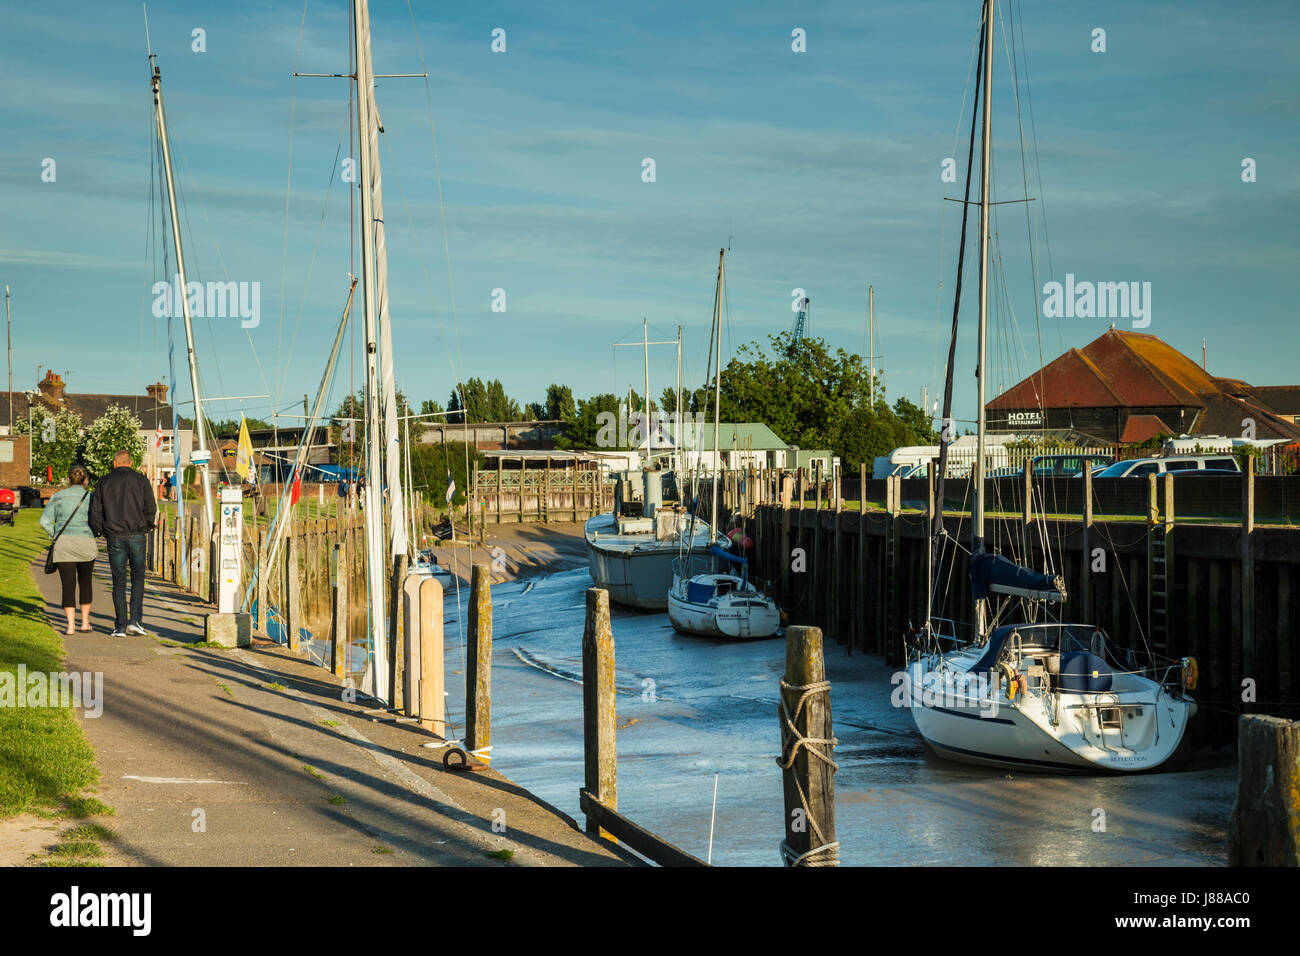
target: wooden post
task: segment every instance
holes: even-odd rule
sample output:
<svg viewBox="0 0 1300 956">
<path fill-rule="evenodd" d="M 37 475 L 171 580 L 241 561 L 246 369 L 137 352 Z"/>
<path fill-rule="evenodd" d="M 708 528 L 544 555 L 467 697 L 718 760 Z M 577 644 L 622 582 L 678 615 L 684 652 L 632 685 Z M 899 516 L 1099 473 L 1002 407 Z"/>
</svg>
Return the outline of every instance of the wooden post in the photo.
<svg viewBox="0 0 1300 956">
<path fill-rule="evenodd" d="M 1228 866 L 1300 866 L 1300 722 L 1272 716 L 1250 714 L 1238 717 L 1238 788 L 1228 827 Z"/>
<path fill-rule="evenodd" d="M 786 835 L 780 851 L 787 866 L 838 866 L 838 846 L 835 835 L 834 778 L 834 745 L 829 684 L 825 678 L 822 631 L 817 627 L 790 626 L 786 633 L 786 672 L 779 688 L 780 700 L 778 707 L 783 748 L 778 762 L 783 772 Z"/>
<path fill-rule="evenodd" d="M 388 698 L 394 710 L 401 711 L 403 707 L 403 678 L 406 668 L 404 629 L 401 611 L 401 594 L 408 567 L 409 557 L 405 554 L 394 555 L 389 592 L 389 610 L 388 657 L 390 664 L 388 679 Z"/>
<path fill-rule="evenodd" d="M 479 541 L 480 545 L 485 544 L 485 537 L 487 506 L 485 500 L 480 499 L 480 507 L 479 536 Z"/>
<path fill-rule="evenodd" d="M 1241 621 L 1242 677 L 1253 678 L 1258 684 L 1259 676 L 1256 672 L 1256 644 L 1255 621 L 1256 590 L 1253 539 L 1255 520 L 1255 465 L 1253 456 L 1246 456 L 1242 490 L 1240 607 Z M 1290 786 L 1294 788 L 1300 785 L 1300 777 L 1293 777 Z M 1293 826 L 1298 826 L 1297 818 L 1293 818 Z"/>
<path fill-rule="evenodd" d="M 608 591 L 590 587 L 586 592 L 586 611 L 582 650 L 583 672 L 584 770 L 585 789 L 605 807 L 616 810 L 618 805 L 615 681 L 615 650 L 610 619 Z M 612 840 L 611 835 L 594 824 L 588 819 L 586 830 Z"/>
<path fill-rule="evenodd" d="M 498 453 L 497 479 L 496 488 L 496 522 L 499 526 L 502 522 L 503 473 L 503 457 Z M 520 501 L 520 509 L 522 513 L 522 492 L 521 490 Z"/>
<path fill-rule="evenodd" d="M 331 636 L 331 649 L 332 673 L 337 677 L 342 678 L 346 677 L 346 655 L 349 641 L 348 614 L 348 582 L 349 572 L 348 551 L 340 544 L 336 543 L 332 549 L 331 557 L 332 561 L 333 597 Z"/>
<path fill-rule="evenodd" d="M 1080 568 L 1080 594 L 1083 613 L 1083 623 L 1096 623 L 1092 603 L 1092 573 L 1091 534 L 1093 523 L 1093 488 L 1092 467 L 1085 462 L 1083 473 L 1084 498 L 1082 516 Z"/>
<path fill-rule="evenodd" d="M 445 707 L 443 591 L 440 582 L 428 577 L 420 584 L 420 647 L 417 715 L 422 725 L 445 739 L 447 734 Z"/>
<path fill-rule="evenodd" d="M 547 456 L 544 477 L 544 483 L 539 504 L 541 511 L 542 519 L 544 524 L 549 524 L 551 479 L 551 461 L 549 456 Z"/>
<path fill-rule="evenodd" d="M 285 594 L 287 607 L 283 609 L 284 628 L 289 649 L 296 652 L 300 649 L 299 629 L 301 625 L 300 578 L 298 571 L 298 553 L 301 547 L 297 535 L 290 533 L 285 536 L 284 555 Z"/>
<path fill-rule="evenodd" d="M 858 647 L 865 651 L 866 647 L 867 625 L 866 596 L 867 590 L 866 535 L 866 492 L 865 483 L 867 479 L 866 463 L 860 463 L 860 506 L 858 524 L 857 557 L 858 583 L 857 591 L 858 599 L 856 612 Z"/>
<path fill-rule="evenodd" d="M 789 604 L 792 587 L 791 575 L 792 557 L 790 538 L 791 509 L 788 491 L 792 480 L 783 473 L 781 477 L 781 505 L 780 552 L 778 566 L 780 570 L 777 580 L 783 582 L 782 593 L 783 604 Z"/>
<path fill-rule="evenodd" d="M 415 575 L 405 575 L 401 582 L 401 611 L 403 636 L 400 653 L 407 666 L 403 669 L 399 683 L 402 693 L 400 702 L 395 702 L 395 706 L 407 716 L 418 716 L 420 668 L 423 662 L 422 649 L 424 615 L 421 604 L 422 600 L 421 584 L 431 579 Z"/>
<path fill-rule="evenodd" d="M 579 493 L 578 488 L 579 482 L 578 461 L 575 457 L 572 462 L 572 487 L 573 523 L 579 522 Z"/>
<path fill-rule="evenodd" d="M 487 761 L 490 744 L 492 627 L 491 574 L 488 564 L 475 564 L 472 569 L 467 638 L 467 684 L 470 696 L 466 709 L 466 749 Z"/>
</svg>

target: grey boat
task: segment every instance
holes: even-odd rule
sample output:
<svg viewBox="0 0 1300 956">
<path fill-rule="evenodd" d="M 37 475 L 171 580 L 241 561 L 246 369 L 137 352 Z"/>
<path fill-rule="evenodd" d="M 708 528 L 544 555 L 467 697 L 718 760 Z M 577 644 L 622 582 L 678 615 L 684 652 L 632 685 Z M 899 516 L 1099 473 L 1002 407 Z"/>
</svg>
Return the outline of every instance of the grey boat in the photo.
<svg viewBox="0 0 1300 956">
<path fill-rule="evenodd" d="M 673 578 L 673 562 L 688 552 L 682 540 L 689 535 L 689 555 L 708 561 L 710 544 L 725 542 L 708 524 L 696 517 L 692 531 L 692 519 L 686 509 L 677 504 L 664 505 L 664 484 L 675 487 L 671 473 L 650 470 L 619 474 L 616 488 L 614 512 L 594 516 L 585 523 L 591 576 L 595 585 L 608 591 L 611 601 L 625 607 L 649 611 L 666 611 Z M 641 476 L 644 492 L 640 501 L 631 499 L 630 492 L 637 483 L 634 476 Z"/>
</svg>

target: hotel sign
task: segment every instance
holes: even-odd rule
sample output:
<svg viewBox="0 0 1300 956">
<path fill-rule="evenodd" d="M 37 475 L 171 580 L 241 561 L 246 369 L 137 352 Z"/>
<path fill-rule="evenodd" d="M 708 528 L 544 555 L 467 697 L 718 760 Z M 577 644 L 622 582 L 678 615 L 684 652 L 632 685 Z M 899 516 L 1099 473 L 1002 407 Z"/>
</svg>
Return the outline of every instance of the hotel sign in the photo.
<svg viewBox="0 0 1300 956">
<path fill-rule="evenodd" d="M 1043 424 L 1043 416 L 1040 410 L 1031 411 L 1009 412 L 1007 415 L 1007 424 L 1011 426 L 1028 427 L 1041 427 Z"/>
</svg>

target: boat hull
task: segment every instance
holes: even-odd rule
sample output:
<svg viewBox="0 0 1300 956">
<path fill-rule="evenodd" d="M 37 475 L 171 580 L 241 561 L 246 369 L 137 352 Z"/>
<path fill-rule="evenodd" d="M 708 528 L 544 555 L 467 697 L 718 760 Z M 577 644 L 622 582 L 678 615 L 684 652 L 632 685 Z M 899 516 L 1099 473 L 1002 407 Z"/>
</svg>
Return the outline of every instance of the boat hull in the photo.
<svg viewBox="0 0 1300 956">
<path fill-rule="evenodd" d="M 1178 747 L 1196 705 L 1189 699 L 1173 697 L 1148 680 L 1149 687 L 1121 693 L 1066 693 L 1055 703 L 1032 694 L 1012 703 L 1000 688 L 984 694 L 948 693 L 926 701 L 921 694 L 914 694 L 909 706 L 915 723 L 926 743 L 939 755 L 952 760 L 1002 768 L 1063 773 L 1134 772 L 1154 769 L 1166 761 Z M 916 662 L 909 670 L 911 688 L 924 688 L 926 673 Z M 1117 726 L 1102 723 L 1102 712 L 1123 711 Z"/>
<path fill-rule="evenodd" d="M 586 532 L 590 572 L 594 585 L 607 591 L 611 601 L 624 607 L 645 611 L 665 611 L 668 606 L 668 594 L 673 584 L 673 563 L 682 554 L 676 541 L 658 542 L 647 536 L 648 540 L 628 541 L 629 536 L 595 533 L 600 529 L 614 527 L 612 522 L 607 514 L 590 520 Z M 708 546 L 707 541 L 689 551 L 690 556 L 709 559 Z"/>
<path fill-rule="evenodd" d="M 757 606 L 700 604 L 687 601 L 670 592 L 667 605 L 670 622 L 677 631 L 694 635 L 737 640 L 772 637 L 780 627 L 780 612 L 772 605 Z"/>
</svg>

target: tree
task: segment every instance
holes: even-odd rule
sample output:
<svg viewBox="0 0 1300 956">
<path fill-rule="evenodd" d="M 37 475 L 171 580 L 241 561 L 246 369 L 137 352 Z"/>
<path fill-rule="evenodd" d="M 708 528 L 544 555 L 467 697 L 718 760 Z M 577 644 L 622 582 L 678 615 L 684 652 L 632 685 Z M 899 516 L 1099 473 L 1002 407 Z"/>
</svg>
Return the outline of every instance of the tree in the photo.
<svg viewBox="0 0 1300 956">
<path fill-rule="evenodd" d="M 146 455 L 146 441 L 141 433 L 143 426 L 139 419 L 124 406 L 110 405 L 107 410 L 86 429 L 82 458 L 92 475 L 101 477 L 111 471 L 115 452 L 125 450 L 130 453 L 133 466 L 139 467 Z"/>
<path fill-rule="evenodd" d="M 568 422 L 573 420 L 577 414 L 577 409 L 572 390 L 568 385 L 553 384 L 547 387 L 543 415 L 546 419 Z"/>
<path fill-rule="evenodd" d="M 421 402 L 420 411 L 420 415 L 433 415 L 443 413 L 445 410 L 441 404 L 435 400 L 431 399 L 426 399 Z"/>
<path fill-rule="evenodd" d="M 235 438 L 239 435 L 240 419 L 230 419 L 217 422 L 208 422 L 208 428 L 216 438 Z M 252 431 L 264 429 L 268 430 L 273 428 L 272 424 L 261 419 L 245 417 L 245 421 L 248 429 Z"/>
<path fill-rule="evenodd" d="M 441 508 L 446 508 L 447 475 L 450 470 L 456 486 L 456 491 L 452 504 L 464 504 L 474 469 L 484 460 L 484 454 L 471 444 L 455 441 L 441 443 L 413 445 L 411 451 L 411 470 L 414 489 L 424 493 L 428 503 Z"/>
<path fill-rule="evenodd" d="M 594 449 L 600 447 L 627 447 L 618 443 L 618 418 L 620 410 L 620 400 L 611 393 L 604 393 L 578 401 L 575 417 L 566 428 L 564 434 L 555 439 L 556 447 L 562 449 Z M 616 437 L 614 443 L 602 442 L 607 437 L 600 434 L 610 420 L 611 415 L 614 422 Z"/>
<path fill-rule="evenodd" d="M 83 428 L 80 416 L 69 409 L 62 409 L 56 413 L 37 404 L 33 407 L 31 423 L 34 433 L 31 443 L 31 475 L 43 477 L 51 468 L 57 482 L 66 476 L 68 469 L 77 459 L 83 440 Z M 28 420 L 24 418 L 14 423 L 14 431 L 18 434 L 27 434 L 29 425 Z"/>
</svg>

